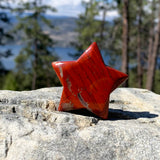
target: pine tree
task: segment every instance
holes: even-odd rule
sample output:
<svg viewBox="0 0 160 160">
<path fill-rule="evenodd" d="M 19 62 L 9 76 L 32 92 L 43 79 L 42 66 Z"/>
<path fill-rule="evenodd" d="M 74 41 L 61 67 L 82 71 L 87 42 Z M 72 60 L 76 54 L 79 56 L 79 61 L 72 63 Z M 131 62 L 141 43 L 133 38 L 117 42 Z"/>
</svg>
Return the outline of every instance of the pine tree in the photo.
<svg viewBox="0 0 160 160">
<path fill-rule="evenodd" d="M 100 35 L 100 31 L 101 25 L 100 21 L 96 20 L 95 18 L 98 14 L 99 16 L 99 6 L 97 1 L 95 0 L 91 0 L 88 2 L 84 2 L 82 3 L 85 9 L 85 12 L 79 15 L 79 19 L 77 21 L 77 26 L 76 30 L 78 33 L 78 38 L 76 42 L 72 42 L 71 44 L 75 47 L 78 52 L 71 56 L 75 57 L 73 58 L 78 58 L 83 52 L 86 48 L 87 49 L 90 44 L 95 41 L 99 44 L 101 42 Z"/>
<path fill-rule="evenodd" d="M 54 28 L 54 27 L 50 21 L 45 17 L 45 15 L 48 10 L 53 11 L 56 9 L 46 5 L 42 5 L 42 4 L 41 0 L 33 0 L 35 1 L 18 4 L 20 5 L 13 11 L 20 13 L 17 15 L 19 21 L 14 30 L 16 32 L 21 32 L 21 36 L 22 40 L 24 46 L 15 60 L 16 62 L 16 73 L 13 75 L 17 77 L 16 78 L 18 85 L 17 90 L 34 89 L 45 87 L 53 86 L 59 84 L 59 83 L 51 66 L 51 62 L 58 59 L 57 55 L 53 55 L 54 51 L 53 47 L 55 43 L 45 31 L 43 30 L 42 25 L 45 25 L 49 27 Z"/>
<path fill-rule="evenodd" d="M 123 33 L 122 37 L 123 41 L 122 46 L 122 64 L 121 68 L 122 72 L 127 73 L 125 74 L 129 74 L 129 0 L 123 0 Z M 125 87 L 128 87 L 128 82 L 127 80 L 124 84 Z"/>
<path fill-rule="evenodd" d="M 143 76 L 142 65 L 141 61 L 142 61 L 141 57 L 141 53 L 142 37 L 141 35 L 142 29 L 141 30 L 142 24 L 142 15 L 143 3 L 142 1 L 138 1 L 138 24 L 137 29 L 138 27 L 137 31 L 138 29 L 137 40 L 137 71 L 138 77 L 137 75 L 138 82 L 138 86 L 140 89 L 143 85 Z"/>
<path fill-rule="evenodd" d="M 10 20 L 10 18 L 9 18 L 7 13 L 4 11 L 9 7 L 1 3 L 4 1 L 0 1 L 0 24 L 1 22 L 0 31 L 0 46 L 3 47 L 5 46 L 7 42 L 13 38 L 11 34 L 10 35 L 7 29 L 5 28 L 8 28 L 4 26 L 8 25 L 11 25 Z M 4 49 L 6 50 L 1 51 L 3 50 L 0 50 L 0 78 L 1 76 L 0 81 L 0 89 L 3 88 L 3 84 L 4 78 L 8 71 L 7 70 L 4 66 L 2 62 L 2 58 L 7 58 L 12 55 L 11 50 L 9 49 Z"/>
<path fill-rule="evenodd" d="M 160 0 L 158 0 L 158 3 L 157 3 L 159 7 L 158 10 L 159 14 L 158 12 L 158 22 L 156 27 L 156 31 L 153 38 L 153 34 L 149 35 L 151 36 L 150 38 L 151 42 L 150 40 L 149 51 L 150 51 L 148 55 L 148 64 L 147 77 L 146 88 L 150 90 L 153 90 L 154 88 L 154 83 L 156 70 L 157 60 L 159 46 L 160 38 Z M 154 28 L 151 28 L 151 33 L 155 32 L 154 31 Z M 153 0 L 153 6 L 155 2 L 154 0 Z"/>
<path fill-rule="evenodd" d="M 100 41 L 101 39 L 100 47 L 101 45 L 104 50 L 104 48 L 108 49 L 108 45 L 107 44 L 110 42 L 107 42 L 111 40 L 109 39 L 108 39 L 110 34 L 110 30 L 112 27 L 112 26 L 108 20 L 106 16 L 108 12 L 115 9 L 115 5 L 114 1 L 106 0 L 100 0 L 98 1 L 99 3 L 99 12 L 101 12 L 102 16 L 100 28 L 99 31 L 100 29 Z M 107 45 L 107 47 L 105 46 Z"/>
</svg>

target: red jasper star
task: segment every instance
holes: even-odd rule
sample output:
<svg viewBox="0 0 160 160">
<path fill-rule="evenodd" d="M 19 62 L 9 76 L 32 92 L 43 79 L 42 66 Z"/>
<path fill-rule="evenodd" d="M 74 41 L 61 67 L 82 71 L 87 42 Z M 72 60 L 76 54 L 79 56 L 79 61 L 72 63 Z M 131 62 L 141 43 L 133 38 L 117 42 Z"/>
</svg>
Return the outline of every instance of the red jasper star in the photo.
<svg viewBox="0 0 160 160">
<path fill-rule="evenodd" d="M 95 41 L 89 47 L 80 57 L 78 60 L 74 61 L 67 61 L 53 62 L 52 65 L 62 84 L 64 86 L 60 102 L 58 109 L 60 111 L 66 111 L 80 109 L 85 108 L 90 111 L 102 118 L 107 120 L 108 115 L 109 97 L 110 93 L 119 86 L 122 82 L 126 80 L 128 76 L 127 75 L 108 66 L 105 66 L 101 55 L 97 45 Z"/>
</svg>

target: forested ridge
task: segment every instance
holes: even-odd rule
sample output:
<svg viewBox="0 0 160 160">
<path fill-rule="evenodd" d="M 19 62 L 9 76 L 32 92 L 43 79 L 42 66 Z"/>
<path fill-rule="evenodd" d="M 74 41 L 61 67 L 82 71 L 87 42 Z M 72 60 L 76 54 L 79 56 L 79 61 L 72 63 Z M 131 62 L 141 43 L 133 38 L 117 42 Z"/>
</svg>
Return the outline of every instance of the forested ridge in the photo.
<svg viewBox="0 0 160 160">
<path fill-rule="evenodd" d="M 107 65 L 120 70 L 129 75 L 129 79 L 122 85 L 125 87 L 135 87 L 148 89 L 160 94 L 160 55 L 159 51 L 160 33 L 160 0 L 142 0 L 138 1 L 134 0 L 91 0 L 88 2 L 82 1 L 84 12 L 80 14 L 73 24 L 73 28 L 72 29 L 74 34 L 69 45 L 75 48 L 76 52 L 73 54 L 68 53 L 71 57 L 78 58 L 91 43 L 95 41 L 98 43 L 99 48 L 105 52 L 106 56 L 109 56 L 109 62 Z M 61 34 L 59 32 L 54 20 L 46 16 L 49 11 L 53 13 L 59 11 L 54 7 L 48 6 L 41 0 L 37 0 L 21 2 L 18 5 L 14 6 L 4 0 L 0 1 L 0 47 L 19 41 L 23 46 L 15 59 L 15 67 L 11 70 L 6 69 L 2 62 L 3 57 L 9 58 L 13 55 L 12 48 L 5 50 L 0 50 L 0 89 L 21 90 L 30 90 L 45 87 L 58 86 L 60 83 L 54 71 L 51 66 L 51 62 L 59 59 L 58 53 L 55 53 L 54 49 L 58 42 L 60 43 L 59 39 L 63 39 L 63 41 L 68 41 L 67 36 L 63 38 L 60 38 Z M 116 11 L 119 15 L 112 20 L 107 19 L 107 14 L 112 11 Z M 16 16 L 16 22 L 13 22 L 13 15 Z M 64 26 L 64 32 L 66 29 L 64 24 Z M 61 23 L 63 24 L 63 18 Z M 7 25 L 10 27 L 5 27 Z"/>
</svg>

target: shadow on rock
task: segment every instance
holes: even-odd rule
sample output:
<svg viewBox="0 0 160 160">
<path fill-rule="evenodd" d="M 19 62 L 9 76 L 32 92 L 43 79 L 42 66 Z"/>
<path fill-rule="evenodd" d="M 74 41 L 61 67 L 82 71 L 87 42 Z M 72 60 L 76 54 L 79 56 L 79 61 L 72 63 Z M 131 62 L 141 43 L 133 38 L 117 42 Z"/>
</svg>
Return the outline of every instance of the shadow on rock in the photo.
<svg viewBox="0 0 160 160">
<path fill-rule="evenodd" d="M 154 118 L 159 116 L 157 114 L 153 114 L 149 112 L 137 112 L 129 111 L 125 111 L 118 109 L 109 109 L 109 115 L 107 120 L 128 120 L 142 118 Z M 85 109 L 80 109 L 78 110 L 69 111 L 69 113 L 80 115 L 92 117 L 98 118 L 100 120 L 102 119 Z"/>
<path fill-rule="evenodd" d="M 91 112 L 86 109 L 80 109 L 76 110 L 68 111 L 68 113 L 72 113 L 73 114 L 86 116 L 90 117 L 94 117 L 100 119 L 100 118 Z"/>
<path fill-rule="evenodd" d="M 129 111 L 125 111 L 118 109 L 109 109 L 109 115 L 108 119 L 111 120 L 123 120 L 128 119 L 128 120 L 132 119 L 145 118 L 154 118 L 159 116 L 157 114 L 153 114 L 149 112 L 137 112 Z"/>
</svg>

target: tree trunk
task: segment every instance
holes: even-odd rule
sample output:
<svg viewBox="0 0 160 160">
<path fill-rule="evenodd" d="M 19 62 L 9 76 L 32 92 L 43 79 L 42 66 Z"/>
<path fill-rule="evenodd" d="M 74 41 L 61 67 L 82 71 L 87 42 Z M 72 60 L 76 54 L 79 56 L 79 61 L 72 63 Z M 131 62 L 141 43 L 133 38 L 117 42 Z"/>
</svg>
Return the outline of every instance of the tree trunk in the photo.
<svg viewBox="0 0 160 160">
<path fill-rule="evenodd" d="M 160 34 L 160 7 L 159 10 L 159 14 L 158 18 L 157 31 L 155 34 L 155 38 L 153 46 L 153 50 L 152 54 L 150 51 L 148 58 L 148 66 L 147 77 L 146 88 L 150 90 L 153 90 L 155 75 L 156 63 L 159 44 Z M 159 2 L 160 4 L 160 1 Z"/>
<path fill-rule="evenodd" d="M 142 1 L 140 1 L 142 0 L 138 1 L 138 7 L 139 7 L 138 11 L 139 9 L 138 14 L 138 32 L 137 37 L 138 35 L 137 40 L 137 71 L 138 87 L 141 88 L 142 88 L 143 84 L 143 73 L 142 66 L 141 51 L 141 28 L 142 20 L 141 22 L 142 10 Z"/>
<path fill-rule="evenodd" d="M 33 71 L 32 84 L 32 90 L 36 89 L 37 73 L 37 67 L 38 59 L 37 46 L 37 40 L 35 40 L 35 44 L 33 45 L 35 45 L 34 56 L 33 67 Z"/>
<path fill-rule="evenodd" d="M 101 40 L 103 40 L 104 36 L 103 34 L 104 30 L 105 22 L 106 12 L 107 10 L 105 4 L 103 7 L 103 14 L 101 23 L 100 36 Z"/>
<path fill-rule="evenodd" d="M 121 68 L 122 72 L 127 73 L 125 74 L 129 74 L 128 64 L 129 62 L 129 54 L 128 56 L 129 52 L 128 54 L 129 50 L 129 0 L 123 0 L 123 33 L 122 37 L 123 41 L 122 48 L 122 64 Z M 125 87 L 128 87 L 128 82 L 127 80 L 124 84 Z"/>
<path fill-rule="evenodd" d="M 35 70 L 33 71 L 32 84 L 32 90 L 35 90 L 36 88 L 36 83 L 37 75 Z M 35 68 L 35 67 L 34 66 L 34 68 Z"/>
<path fill-rule="evenodd" d="M 33 70 L 32 85 L 32 90 L 36 89 L 37 74 L 37 69 L 38 59 L 38 55 L 37 51 L 38 53 L 37 48 L 37 38 L 35 38 L 33 43 L 34 47 L 34 55 L 33 66 Z M 34 3 L 35 7 L 37 7 L 38 0 L 35 0 Z M 38 19 L 37 14 L 34 18 L 36 18 L 34 19 L 38 21 Z M 37 32 L 36 36 L 38 34 Z"/>
</svg>

